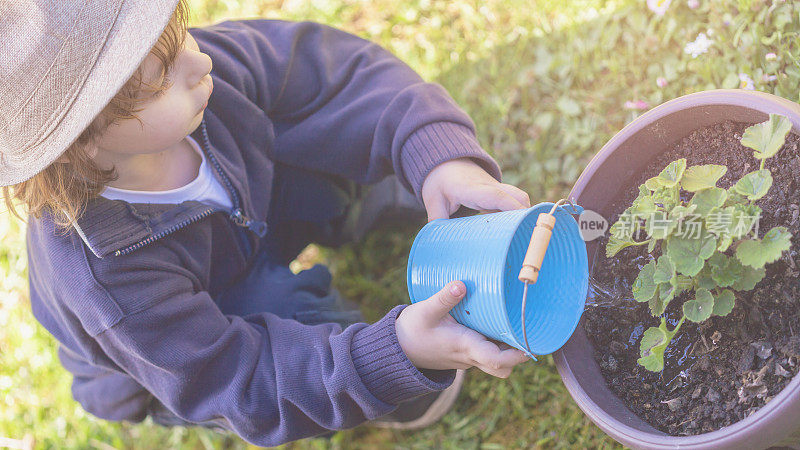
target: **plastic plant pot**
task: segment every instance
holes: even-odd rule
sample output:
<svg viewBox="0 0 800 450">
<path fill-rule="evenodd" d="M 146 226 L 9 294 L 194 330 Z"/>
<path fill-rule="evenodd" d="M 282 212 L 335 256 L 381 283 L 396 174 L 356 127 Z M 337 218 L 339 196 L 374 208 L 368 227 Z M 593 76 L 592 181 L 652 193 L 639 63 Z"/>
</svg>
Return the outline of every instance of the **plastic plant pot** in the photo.
<svg viewBox="0 0 800 450">
<path fill-rule="evenodd" d="M 621 130 L 592 159 L 577 181 L 570 194 L 582 206 L 608 217 L 612 203 L 625 189 L 627 183 L 653 159 L 695 130 L 728 120 L 736 122 L 757 123 L 767 119 L 770 112 L 780 114 L 790 118 L 795 134 L 800 130 L 800 105 L 777 96 L 753 91 L 735 90 L 712 90 L 687 95 L 665 103 L 642 115 Z M 655 429 L 637 416 L 609 389 L 593 356 L 593 348 L 580 324 L 570 339 L 554 356 L 558 371 L 571 396 L 592 421 L 611 437 L 626 446 L 651 449 L 683 448 L 704 449 L 754 449 L 775 446 L 797 446 L 800 441 L 800 376 L 796 376 L 780 393 L 749 417 L 716 431 L 692 436 L 671 436 Z M 590 241 L 587 246 L 590 265 L 598 246 L 597 241 Z"/>
</svg>

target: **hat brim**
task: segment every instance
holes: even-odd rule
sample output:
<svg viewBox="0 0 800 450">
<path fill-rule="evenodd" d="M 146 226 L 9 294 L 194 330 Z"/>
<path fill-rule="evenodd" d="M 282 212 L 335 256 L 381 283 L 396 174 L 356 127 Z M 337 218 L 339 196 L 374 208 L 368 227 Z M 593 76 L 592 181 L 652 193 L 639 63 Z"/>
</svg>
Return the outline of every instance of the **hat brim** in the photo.
<svg viewBox="0 0 800 450">
<path fill-rule="evenodd" d="M 101 112 L 131 77 L 156 43 L 164 30 L 177 5 L 178 0 L 124 0 L 106 41 L 84 84 L 59 123 L 54 126 L 49 134 L 34 148 L 29 148 L 24 157 L 0 166 L 0 185 L 5 186 L 12 185 L 29 179 L 50 165 L 70 146 Z"/>
</svg>

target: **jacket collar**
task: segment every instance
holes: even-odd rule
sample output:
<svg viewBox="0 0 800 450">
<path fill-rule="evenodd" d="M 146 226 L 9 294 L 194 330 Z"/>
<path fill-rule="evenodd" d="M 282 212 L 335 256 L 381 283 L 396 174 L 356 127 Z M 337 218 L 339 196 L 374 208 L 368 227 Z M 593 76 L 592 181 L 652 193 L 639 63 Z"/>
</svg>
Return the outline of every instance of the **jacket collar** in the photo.
<svg viewBox="0 0 800 450">
<path fill-rule="evenodd" d="M 208 213 L 211 207 L 196 201 L 188 201 L 177 205 L 171 204 L 132 204 L 119 200 L 114 200 L 98 197 L 90 201 L 84 213 L 73 226 L 84 242 L 96 257 L 102 258 L 151 238 L 167 234 L 180 228 L 181 224 L 195 217 Z"/>
<path fill-rule="evenodd" d="M 88 203 L 84 212 L 73 226 L 83 241 L 96 257 L 102 258 L 150 239 L 157 239 L 178 229 L 203 215 L 207 215 L 214 208 L 196 201 L 187 201 L 180 204 L 132 204 L 119 200 L 112 200 L 99 196 Z M 200 128 L 191 134 L 209 153 L 214 151 L 210 145 L 205 145 L 200 134 Z"/>
</svg>

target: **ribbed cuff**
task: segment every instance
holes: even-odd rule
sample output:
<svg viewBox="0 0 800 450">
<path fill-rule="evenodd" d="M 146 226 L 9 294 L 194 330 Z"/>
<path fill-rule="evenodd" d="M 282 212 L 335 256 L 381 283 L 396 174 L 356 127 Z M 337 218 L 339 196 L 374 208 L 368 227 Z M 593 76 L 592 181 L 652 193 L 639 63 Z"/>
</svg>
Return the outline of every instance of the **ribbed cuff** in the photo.
<svg viewBox="0 0 800 450">
<path fill-rule="evenodd" d="M 446 161 L 459 158 L 471 158 L 492 176 L 500 182 L 501 172 L 499 167 L 489 154 L 482 149 L 473 132 L 469 127 L 453 122 L 434 122 L 421 127 L 408 138 L 401 149 L 401 162 L 404 177 L 417 196 L 421 200 L 421 189 L 425 178 L 434 167 Z"/>
<path fill-rule="evenodd" d="M 398 342 L 395 327 L 395 319 L 406 305 L 401 305 L 394 308 L 379 321 L 358 331 L 353 338 L 351 350 L 354 365 L 363 382 L 374 396 L 384 402 L 395 405 L 412 398 L 428 393 L 445 389 L 453 382 L 456 370 L 444 371 L 428 371 L 434 378 L 428 378 L 413 365 L 403 351 Z"/>
</svg>

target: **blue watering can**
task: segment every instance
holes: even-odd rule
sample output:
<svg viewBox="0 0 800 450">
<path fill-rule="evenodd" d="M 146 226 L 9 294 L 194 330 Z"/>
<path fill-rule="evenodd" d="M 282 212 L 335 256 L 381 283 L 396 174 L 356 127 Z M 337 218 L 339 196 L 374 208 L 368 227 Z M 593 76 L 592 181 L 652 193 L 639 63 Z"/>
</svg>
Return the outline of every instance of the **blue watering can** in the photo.
<svg viewBox="0 0 800 450">
<path fill-rule="evenodd" d="M 531 356 L 552 353 L 565 344 L 574 331 L 583 312 L 588 286 L 588 263 L 586 246 L 573 215 L 583 210 L 575 205 L 553 207 L 554 203 L 540 203 L 530 208 L 451 219 L 438 219 L 427 224 L 417 234 L 410 252 L 407 271 L 407 284 L 412 303 L 428 299 L 450 281 L 462 280 L 467 288 L 467 296 L 450 312 L 456 321 L 490 338 L 507 343 Z M 556 220 L 536 282 L 527 288 L 525 316 L 522 306 L 525 284 L 518 277 L 539 215 L 552 210 Z"/>
</svg>

